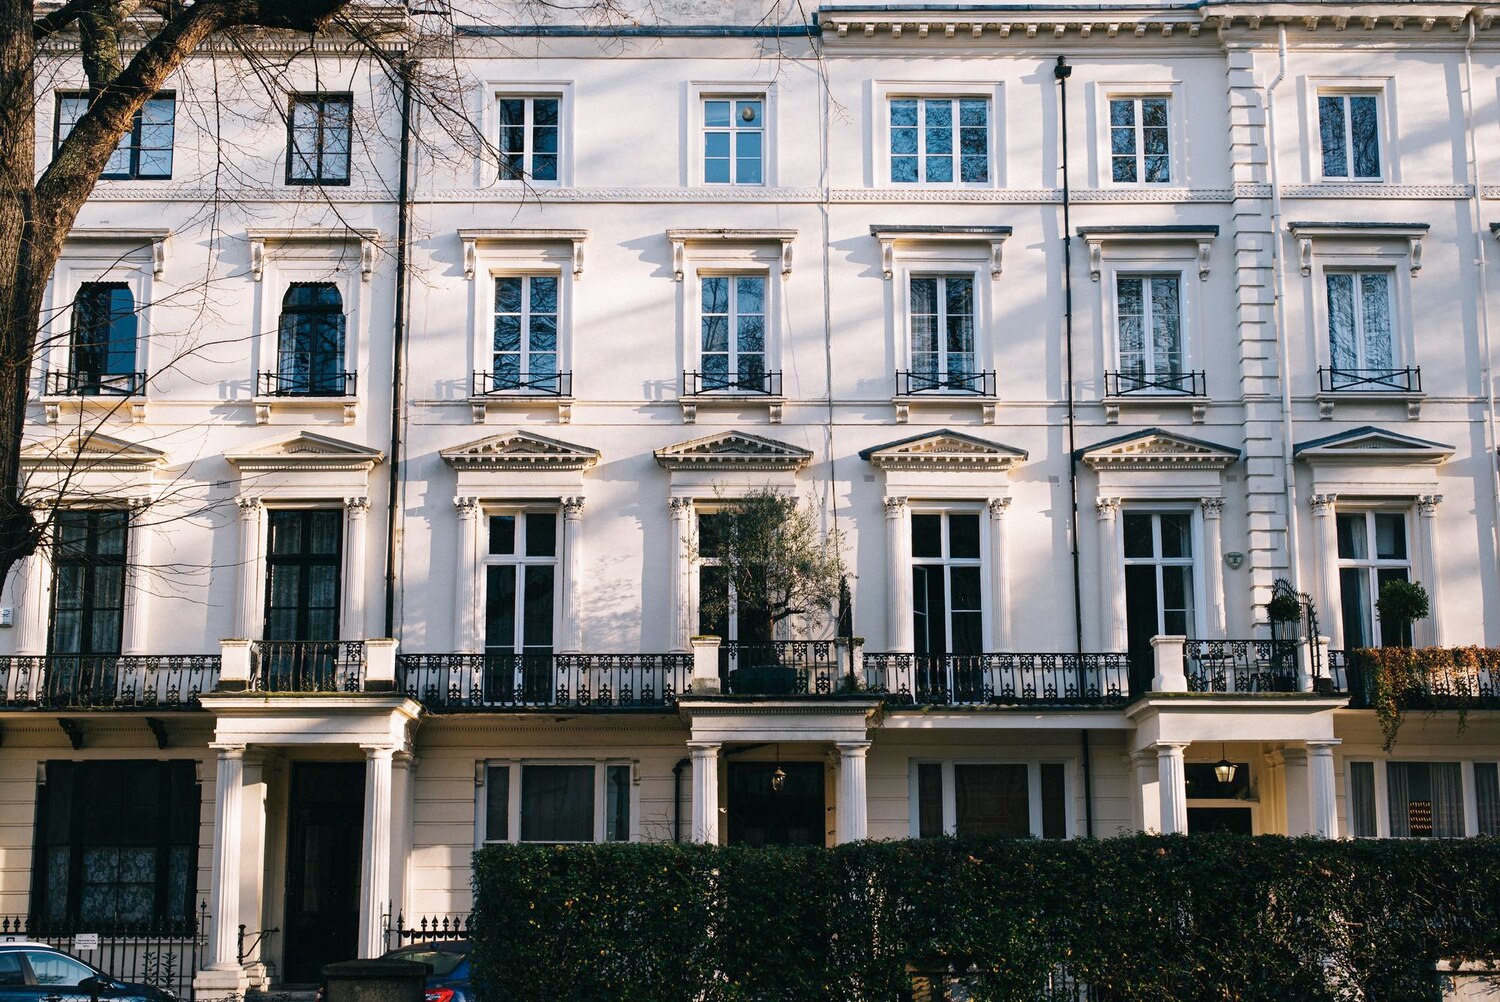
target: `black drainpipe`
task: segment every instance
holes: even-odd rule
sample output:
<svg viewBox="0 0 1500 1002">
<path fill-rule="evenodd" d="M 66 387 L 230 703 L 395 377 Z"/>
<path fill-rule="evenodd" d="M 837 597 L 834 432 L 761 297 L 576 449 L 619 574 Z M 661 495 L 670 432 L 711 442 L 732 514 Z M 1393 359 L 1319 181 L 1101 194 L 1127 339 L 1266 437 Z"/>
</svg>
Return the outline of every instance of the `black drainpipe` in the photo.
<svg viewBox="0 0 1500 1002">
<path fill-rule="evenodd" d="M 681 843 L 681 814 L 682 802 L 680 786 L 680 782 L 682 771 L 690 765 L 690 758 L 682 758 L 674 766 L 672 771 L 674 779 L 673 800 L 673 839 L 674 843 Z"/>
<path fill-rule="evenodd" d="M 1068 150 L 1068 120 L 1066 82 L 1073 70 L 1060 55 L 1054 68 L 1054 75 L 1059 87 L 1063 210 L 1062 245 L 1064 262 L 1067 437 L 1067 449 L 1069 466 L 1071 558 L 1075 652 L 1077 656 L 1078 692 L 1084 693 L 1083 634 L 1081 603 L 1081 581 L 1079 539 L 1079 515 L 1076 443 L 1076 406 L 1074 386 L 1073 302 L 1071 258 L 1070 185 Z M 1086 836 L 1094 837 L 1090 742 L 1089 730 L 1084 727 L 1081 731 L 1082 768 L 1084 789 Z"/>
<path fill-rule="evenodd" d="M 388 480 L 388 509 L 385 558 L 384 637 L 395 638 L 395 605 L 397 572 L 396 541 L 402 437 L 402 415 L 407 299 L 407 249 L 410 206 L 409 197 L 409 166 L 411 127 L 411 86 L 415 63 L 404 58 L 398 67 L 401 78 L 401 123 L 396 262 L 396 285 L 394 302 L 391 416 L 391 438 L 387 460 Z"/>
</svg>

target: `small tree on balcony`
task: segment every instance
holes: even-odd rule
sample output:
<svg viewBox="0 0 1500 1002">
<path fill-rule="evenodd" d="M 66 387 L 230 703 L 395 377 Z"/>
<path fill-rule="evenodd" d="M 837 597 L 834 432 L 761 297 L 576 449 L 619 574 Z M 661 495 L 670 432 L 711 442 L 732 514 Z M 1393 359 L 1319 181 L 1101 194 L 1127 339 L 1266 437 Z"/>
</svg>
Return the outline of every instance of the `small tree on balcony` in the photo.
<svg viewBox="0 0 1500 1002">
<path fill-rule="evenodd" d="M 1402 580 L 1390 580 L 1381 587 L 1376 604 L 1377 613 L 1382 626 L 1382 639 L 1386 646 L 1398 646 L 1409 647 L 1412 643 L 1412 626 L 1415 621 L 1427 618 L 1430 614 L 1430 600 L 1425 588 L 1418 582 Z"/>
</svg>

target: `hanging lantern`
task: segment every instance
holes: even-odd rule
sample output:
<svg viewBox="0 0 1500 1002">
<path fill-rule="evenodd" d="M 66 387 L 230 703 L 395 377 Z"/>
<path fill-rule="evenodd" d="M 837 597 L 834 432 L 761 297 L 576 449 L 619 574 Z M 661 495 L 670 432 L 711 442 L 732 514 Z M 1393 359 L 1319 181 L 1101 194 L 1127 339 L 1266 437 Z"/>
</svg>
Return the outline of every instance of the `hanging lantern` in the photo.
<svg viewBox="0 0 1500 1002">
<path fill-rule="evenodd" d="M 771 777 L 770 785 L 773 792 L 778 793 L 783 791 L 787 775 L 778 764 Z"/>
<path fill-rule="evenodd" d="M 1223 785 L 1231 784 L 1238 768 L 1235 764 L 1227 760 L 1224 750 L 1224 746 L 1221 742 L 1221 760 L 1213 767 L 1217 781 Z"/>
</svg>

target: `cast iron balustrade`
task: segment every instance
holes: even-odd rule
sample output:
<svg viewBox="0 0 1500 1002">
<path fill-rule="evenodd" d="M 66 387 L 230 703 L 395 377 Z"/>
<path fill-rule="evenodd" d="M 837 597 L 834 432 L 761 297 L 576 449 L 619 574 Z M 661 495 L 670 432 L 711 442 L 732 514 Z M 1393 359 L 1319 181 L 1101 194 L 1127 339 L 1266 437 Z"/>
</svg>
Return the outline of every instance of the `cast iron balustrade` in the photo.
<svg viewBox="0 0 1500 1002">
<path fill-rule="evenodd" d="M 1329 392 L 1421 393 L 1420 367 L 1365 369 L 1349 369 L 1329 367 L 1319 367 L 1320 391 Z"/>
<path fill-rule="evenodd" d="M 874 653 L 864 655 L 864 680 L 869 691 L 887 694 L 887 703 L 926 705 L 1124 705 L 1131 697 L 1127 654 L 1119 653 L 998 653 L 967 655 L 925 655 L 898 653 Z"/>
<path fill-rule="evenodd" d="M 1204 371 L 1191 371 L 1175 373 L 1151 373 L 1139 371 L 1110 371 L 1105 373 L 1107 396 L 1153 395 L 1206 397 L 1206 376 Z"/>
<path fill-rule="evenodd" d="M 1296 640 L 1189 640 L 1184 645 L 1184 669 L 1189 691 L 1228 693 L 1298 692 L 1298 649 L 1301 643 Z"/>
<path fill-rule="evenodd" d="M 285 373 L 264 371 L 259 374 L 258 395 L 264 397 L 346 397 L 356 395 L 358 374 L 353 372 L 312 373 L 304 372 L 291 372 Z"/>
<path fill-rule="evenodd" d="M 474 397 L 495 396 L 517 396 L 572 397 L 572 371 L 557 373 L 522 375 L 473 371 L 473 393 Z"/>
<path fill-rule="evenodd" d="M 85 954 L 89 962 L 109 973 L 112 978 L 130 983 L 152 985 L 188 1002 L 194 998 L 193 981 L 201 963 L 208 960 L 209 918 L 206 901 L 200 905 L 197 914 L 170 920 L 116 923 L 74 920 L 44 923 L 34 917 L 14 916 L 0 918 L 0 939 L 9 942 L 43 943 L 68 952 L 74 952 L 74 937 L 82 933 L 98 935 L 98 948 Z M 65 997 L 81 998 L 75 991 Z"/>
<path fill-rule="evenodd" d="M 221 663 L 219 655 L 48 655 L 0 657 L 0 706 L 68 710 L 190 710 L 199 708 L 199 695 L 216 687 Z"/>
<path fill-rule="evenodd" d="M 1479 649 L 1476 663 L 1468 664 L 1460 662 L 1460 650 L 1445 650 L 1443 660 L 1435 665 L 1429 655 L 1424 654 L 1423 669 L 1418 669 L 1414 685 L 1396 694 L 1407 709 L 1446 709 L 1473 708 L 1500 709 L 1500 660 L 1484 649 Z M 1373 708 L 1376 700 L 1376 666 L 1359 650 L 1329 650 L 1329 662 L 1334 692 L 1349 695 L 1351 708 Z"/>
<path fill-rule="evenodd" d="M 688 654 L 405 654 L 398 656 L 397 687 L 433 712 L 544 709 L 643 709 L 675 706 L 678 697 L 690 691 L 693 657 Z"/>
<path fill-rule="evenodd" d="M 365 665 L 365 644 L 361 641 L 260 641 L 252 644 L 251 659 L 250 689 L 267 692 L 301 692 L 324 693 L 359 692 L 362 688 Z"/>
<path fill-rule="evenodd" d="M 745 373 L 707 373 L 695 371 L 684 371 L 682 375 L 682 391 L 685 396 L 698 396 L 706 394 L 750 394 L 772 396 L 782 396 L 782 371 L 772 371 Z"/>
<path fill-rule="evenodd" d="M 146 381 L 146 372 L 116 373 L 95 373 L 52 371 L 46 374 L 46 394 L 56 396 L 112 396 L 125 397 L 138 395 L 144 392 Z"/>
<path fill-rule="evenodd" d="M 930 393 L 937 394 L 950 393 L 994 397 L 997 377 L 994 371 L 964 372 L 911 371 L 902 370 L 896 372 L 896 396 L 903 397 Z"/>
<path fill-rule="evenodd" d="M 468 939 L 473 935 L 474 929 L 472 917 L 466 914 L 433 915 L 406 920 L 402 914 L 398 913 L 393 924 L 387 911 L 383 916 L 388 948 L 393 949 L 413 943 L 460 940 Z"/>
<path fill-rule="evenodd" d="M 858 685 L 849 685 L 854 669 L 851 658 L 852 647 L 831 640 L 811 641 L 723 642 L 719 648 L 721 692 L 738 695 L 824 695 L 858 689 Z"/>
</svg>

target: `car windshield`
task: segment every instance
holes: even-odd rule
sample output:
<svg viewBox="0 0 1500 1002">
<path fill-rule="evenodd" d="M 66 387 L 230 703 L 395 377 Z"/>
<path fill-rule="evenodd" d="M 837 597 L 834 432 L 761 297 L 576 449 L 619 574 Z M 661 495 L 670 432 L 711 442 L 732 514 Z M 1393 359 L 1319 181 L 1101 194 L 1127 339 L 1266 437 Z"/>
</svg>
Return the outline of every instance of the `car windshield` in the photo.
<svg viewBox="0 0 1500 1002">
<path fill-rule="evenodd" d="M 431 965 L 433 976 L 445 976 L 450 974 L 460 966 L 466 958 L 464 953 L 446 951 L 436 947 L 420 946 L 392 952 L 387 955 L 387 959 L 396 959 L 427 964 Z"/>
</svg>

